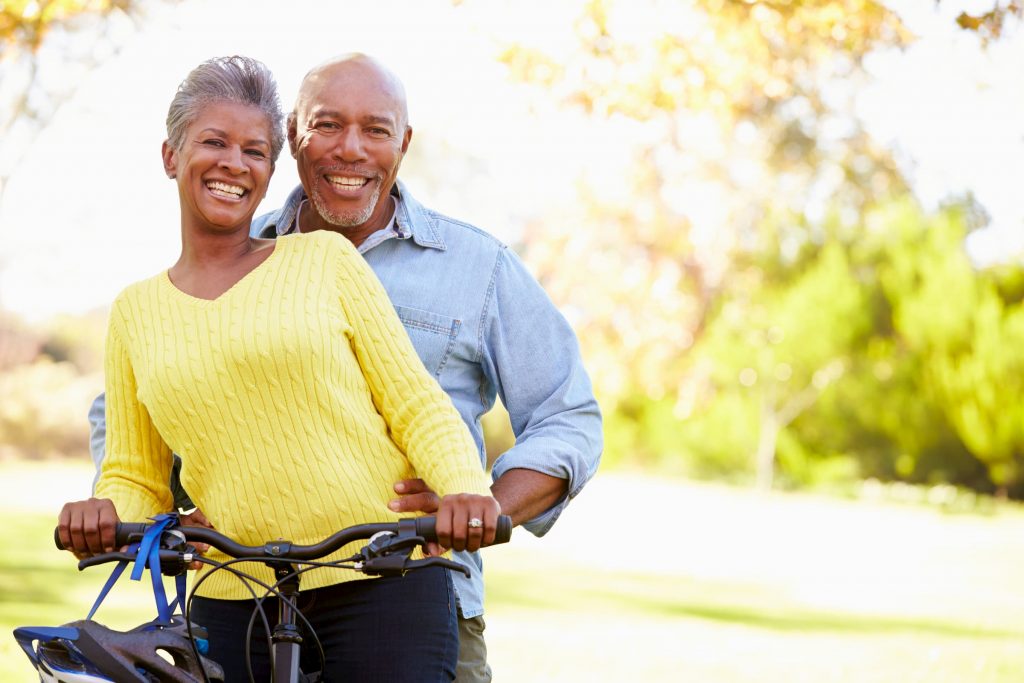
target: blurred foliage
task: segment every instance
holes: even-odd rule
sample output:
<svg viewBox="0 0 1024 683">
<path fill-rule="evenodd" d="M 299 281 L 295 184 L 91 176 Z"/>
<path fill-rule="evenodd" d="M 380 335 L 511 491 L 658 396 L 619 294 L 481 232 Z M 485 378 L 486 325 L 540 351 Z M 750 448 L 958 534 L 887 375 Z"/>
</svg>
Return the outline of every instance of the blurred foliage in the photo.
<svg viewBox="0 0 1024 683">
<path fill-rule="evenodd" d="M 23 457 L 34 459 L 68 456 L 85 458 L 88 451 L 88 423 L 86 417 L 91 402 L 102 389 L 102 347 L 106 316 L 100 312 L 85 316 L 57 318 L 43 327 L 33 328 L 8 315 L 0 318 L 0 410 L 0 458 Z"/>
<path fill-rule="evenodd" d="M 136 0 L 7 0 L 0 5 L 0 43 L 3 47 L 3 56 L 8 56 L 12 51 L 23 50 L 34 51 L 38 49 L 48 32 L 57 27 L 65 25 L 76 17 L 89 14 L 106 15 L 113 11 L 128 11 Z"/>
<path fill-rule="evenodd" d="M 1019 0 L 996 0 L 988 11 L 977 13 L 971 13 L 964 11 L 959 14 L 956 21 L 961 28 L 976 32 L 984 43 L 1000 38 L 1003 34 L 1006 25 L 1013 19 L 1020 20 L 1024 15 L 1024 3 Z"/>
<path fill-rule="evenodd" d="M 527 237 L 527 260 L 576 325 L 606 414 L 606 464 L 650 465 L 695 475 L 789 487 L 865 478 L 927 483 L 948 483 L 1024 496 L 1024 411 L 1016 409 L 1024 352 L 1022 304 L 1024 269 L 1012 266 L 978 271 L 963 249 L 966 233 L 978 225 L 978 207 L 968 198 L 928 215 L 916 204 L 889 151 L 872 141 L 855 115 L 853 99 L 868 79 L 861 62 L 871 51 L 904 47 L 914 40 L 895 12 L 872 0 L 627 2 L 579 1 L 577 22 L 561 39 L 524 37 L 506 46 L 501 56 L 511 78 L 540 88 L 570 109 L 634 137 L 633 164 L 621 174 L 622 193 L 602 192 L 582 180 L 574 207 L 535 222 Z M 1019 10 L 1012 3 L 995 5 L 991 16 L 972 27 L 983 39 Z"/>
<path fill-rule="evenodd" d="M 6 190 L 8 179 L 35 139 L 65 102 L 71 98 L 86 75 L 94 68 L 119 50 L 126 36 L 130 35 L 153 8 L 173 0 L 1 0 L 0 5 L 0 136 L 6 141 L 0 153 L 0 200 Z"/>
</svg>

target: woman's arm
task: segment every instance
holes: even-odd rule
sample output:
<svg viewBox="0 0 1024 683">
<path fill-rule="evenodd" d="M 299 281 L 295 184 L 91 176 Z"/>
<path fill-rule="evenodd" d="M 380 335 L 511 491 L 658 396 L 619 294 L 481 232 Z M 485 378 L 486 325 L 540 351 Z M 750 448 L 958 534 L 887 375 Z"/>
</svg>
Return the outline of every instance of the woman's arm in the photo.
<svg viewBox="0 0 1024 683">
<path fill-rule="evenodd" d="M 139 521 L 174 508 L 168 483 L 173 460 L 171 452 L 155 427 L 146 408 L 139 400 L 137 383 L 123 328 L 121 298 L 112 308 L 105 355 L 107 440 L 106 452 L 95 488 L 95 497 L 112 499 L 120 518 L 129 521 Z"/>
<path fill-rule="evenodd" d="M 363 258 L 350 246 L 339 257 L 339 273 L 341 303 L 352 330 L 351 344 L 378 410 L 388 425 L 393 440 L 406 455 L 420 476 L 441 496 L 458 493 L 490 494 L 488 480 L 481 468 L 474 441 L 450 399 L 425 369 L 380 282 Z"/>
<path fill-rule="evenodd" d="M 472 436 L 447 395 L 425 369 L 380 282 L 362 257 L 350 247 L 341 258 L 340 271 L 342 305 L 352 329 L 352 346 L 376 405 L 388 426 L 393 439 L 406 455 L 419 475 L 442 497 L 436 514 L 439 543 L 444 547 L 474 551 L 493 542 L 500 505 L 491 495 L 488 479 L 482 469 Z"/>
</svg>

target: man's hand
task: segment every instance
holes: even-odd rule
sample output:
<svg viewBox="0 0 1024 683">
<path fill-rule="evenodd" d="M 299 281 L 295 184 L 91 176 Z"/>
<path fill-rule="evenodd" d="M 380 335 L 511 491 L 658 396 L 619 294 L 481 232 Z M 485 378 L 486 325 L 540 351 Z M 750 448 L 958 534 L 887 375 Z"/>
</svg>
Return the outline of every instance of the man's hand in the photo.
<svg viewBox="0 0 1024 683">
<path fill-rule="evenodd" d="M 214 527 L 199 508 L 195 508 L 192 512 L 178 515 L 181 526 L 195 526 L 214 529 Z M 206 543 L 192 543 L 198 555 L 203 555 L 208 551 L 210 546 Z M 196 570 L 202 568 L 203 563 L 198 561 L 194 561 L 190 564 L 189 569 Z"/>
<path fill-rule="evenodd" d="M 433 514 L 439 509 L 440 499 L 425 483 L 422 479 L 408 479 L 399 481 L 394 486 L 394 491 L 402 496 L 389 502 L 388 507 L 395 512 L 421 512 L 427 514 Z"/>
<path fill-rule="evenodd" d="M 114 504 L 110 499 L 91 498 L 84 501 L 71 502 L 64 505 L 58 517 L 58 534 L 63 546 L 79 559 L 114 550 L 116 526 L 119 520 Z"/>
<path fill-rule="evenodd" d="M 387 506 L 394 512 L 419 512 L 427 514 L 436 513 L 440 504 L 440 498 L 427 486 L 423 479 L 412 479 L 402 480 L 394 484 L 394 490 L 402 497 L 391 500 Z M 444 550 L 436 542 L 430 542 L 424 545 L 424 554 L 428 556 L 440 556 Z"/>
</svg>

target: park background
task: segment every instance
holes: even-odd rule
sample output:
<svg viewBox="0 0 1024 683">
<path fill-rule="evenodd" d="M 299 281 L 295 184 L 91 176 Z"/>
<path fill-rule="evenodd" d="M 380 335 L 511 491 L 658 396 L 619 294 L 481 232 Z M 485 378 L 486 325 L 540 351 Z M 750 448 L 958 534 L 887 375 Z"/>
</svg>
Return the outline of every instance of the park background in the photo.
<svg viewBox="0 0 1024 683">
<path fill-rule="evenodd" d="M 0 5 L 0 498 L 9 550 L 0 555 L 0 628 L 61 623 L 83 617 L 106 572 L 80 573 L 47 542 L 60 503 L 86 494 L 90 480 L 85 412 L 99 389 L 107 306 L 122 286 L 168 267 L 178 254 L 177 203 L 158 158 L 167 104 L 183 75 L 206 57 L 236 53 L 259 57 L 276 73 L 287 108 L 306 69 L 341 51 L 366 51 L 388 63 L 406 81 L 415 135 L 400 175 L 424 204 L 482 226 L 517 249 L 576 329 L 607 421 L 601 470 L 544 540 L 519 532 L 510 546 L 488 550 L 488 638 L 498 681 L 1018 681 L 1024 666 L 1024 401 L 1024 203 L 1019 200 L 1024 167 L 1023 4 L 1017 0 L 738 0 L 263 2 L 180 0 L 5 0 Z M 100 617 L 125 628 L 151 616 L 145 593 L 125 590 Z M 0 679 L 31 681 L 32 673 L 10 635 L 0 635 Z M 275 208 L 298 181 L 290 158 L 282 156 L 263 209 Z M 491 456 L 510 444 L 499 411 L 487 419 Z"/>
</svg>

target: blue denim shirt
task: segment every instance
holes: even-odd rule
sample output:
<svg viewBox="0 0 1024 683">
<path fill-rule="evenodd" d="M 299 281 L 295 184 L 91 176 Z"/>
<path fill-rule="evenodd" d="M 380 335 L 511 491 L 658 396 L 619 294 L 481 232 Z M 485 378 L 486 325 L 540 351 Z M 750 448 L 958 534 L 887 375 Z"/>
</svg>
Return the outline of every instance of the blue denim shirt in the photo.
<svg viewBox="0 0 1024 683">
<path fill-rule="evenodd" d="M 495 480 L 510 469 L 523 468 L 568 480 L 568 495 L 545 513 L 522 525 L 537 536 L 547 533 L 571 498 L 575 497 L 597 470 L 603 443 L 601 418 L 573 331 L 534 278 L 510 249 L 486 232 L 422 207 L 399 181 L 395 193 L 397 210 L 392 225 L 369 236 L 359 249 L 382 282 L 421 359 L 452 400 L 476 441 L 482 465 L 487 464 L 480 417 L 492 408 L 497 394 L 508 411 L 517 443 L 494 462 L 492 476 Z M 483 613 L 482 563 L 479 553 L 455 553 L 455 559 L 471 568 L 471 578 L 453 574 L 462 616 L 473 617 Z M 305 195 L 301 186 L 292 191 L 282 209 L 258 217 L 252 224 L 252 236 L 271 238 L 292 232 L 297 210 Z M 92 417 L 96 436 L 95 405 Z"/>
</svg>

